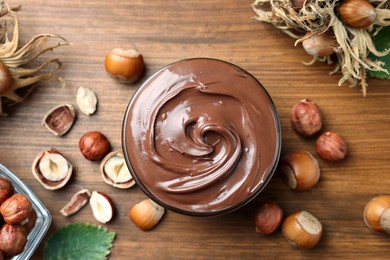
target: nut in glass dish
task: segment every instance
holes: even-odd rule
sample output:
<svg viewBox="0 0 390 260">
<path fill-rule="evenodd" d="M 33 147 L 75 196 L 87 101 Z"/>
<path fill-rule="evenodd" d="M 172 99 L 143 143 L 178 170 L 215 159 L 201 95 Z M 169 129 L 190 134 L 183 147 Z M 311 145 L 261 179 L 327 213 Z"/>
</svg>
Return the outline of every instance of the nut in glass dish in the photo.
<svg viewBox="0 0 390 260">
<path fill-rule="evenodd" d="M 30 189 L 26 184 L 21 181 L 18 177 L 1 164 L 0 165 L 0 176 L 8 179 L 11 181 L 15 191 L 15 194 L 22 194 L 26 196 L 32 204 L 32 208 L 34 213 L 34 219 L 36 213 L 36 218 L 34 226 L 28 234 L 27 239 L 27 243 L 21 253 L 17 255 L 12 257 L 12 260 L 23 260 L 28 259 L 31 257 L 43 238 L 50 226 L 52 218 L 48 210 L 34 193 Z M 28 227 L 29 229 L 32 227 Z"/>
<path fill-rule="evenodd" d="M 244 205 L 258 195 L 272 177 L 279 159 L 281 144 L 281 129 L 276 109 L 271 98 L 259 81 L 246 71 L 233 64 L 220 60 L 205 58 L 195 58 L 176 62 L 160 69 L 141 86 L 132 98 L 126 112 L 123 125 L 122 142 L 126 162 L 135 181 L 146 194 L 159 205 L 179 213 L 194 216 L 214 216 L 233 211 Z"/>
</svg>

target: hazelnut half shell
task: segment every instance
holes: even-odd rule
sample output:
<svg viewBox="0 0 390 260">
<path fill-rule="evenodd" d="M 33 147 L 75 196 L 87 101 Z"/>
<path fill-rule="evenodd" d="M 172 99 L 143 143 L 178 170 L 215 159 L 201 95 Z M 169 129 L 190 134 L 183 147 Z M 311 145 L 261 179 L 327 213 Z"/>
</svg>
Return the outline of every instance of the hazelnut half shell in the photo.
<svg viewBox="0 0 390 260">
<path fill-rule="evenodd" d="M 54 108 L 49 111 L 44 117 L 42 124 L 51 132 L 55 135 L 57 136 L 61 136 L 68 132 L 71 128 L 72 127 L 76 117 L 76 113 L 74 108 L 72 105 L 64 104 L 66 105 L 61 105 Z"/>
<path fill-rule="evenodd" d="M 60 211 L 61 214 L 66 217 L 74 214 L 81 210 L 88 202 L 90 197 L 91 197 L 91 193 L 86 189 L 82 189 L 73 195 L 71 199 Z"/>
<path fill-rule="evenodd" d="M 135 182 L 126 164 L 123 154 L 120 152 L 115 151 L 106 155 L 102 161 L 100 165 L 101 176 L 102 176 L 104 182 L 114 187 L 125 189 L 132 187 L 135 183 Z"/>
<path fill-rule="evenodd" d="M 69 180 L 71 176 L 73 171 L 73 167 L 71 163 L 58 151 L 54 149 L 46 150 L 39 153 L 34 160 L 32 166 L 32 172 L 34 176 L 42 186 L 48 190 L 56 190 L 62 188 Z"/>
</svg>

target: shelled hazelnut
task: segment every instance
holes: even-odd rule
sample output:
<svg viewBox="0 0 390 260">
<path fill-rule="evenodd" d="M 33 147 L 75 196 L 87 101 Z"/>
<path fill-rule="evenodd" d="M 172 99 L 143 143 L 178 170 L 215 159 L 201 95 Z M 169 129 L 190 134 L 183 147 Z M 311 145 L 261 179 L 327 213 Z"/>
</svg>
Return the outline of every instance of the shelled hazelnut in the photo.
<svg viewBox="0 0 390 260">
<path fill-rule="evenodd" d="M 110 148 L 110 144 L 107 138 L 101 133 L 97 131 L 90 131 L 83 135 L 80 139 L 79 144 L 79 148 L 84 157 L 88 160 L 93 161 L 99 161 L 103 159 L 105 155 L 109 154 Z"/>
<path fill-rule="evenodd" d="M 324 133 L 317 139 L 316 143 L 315 148 L 317 152 L 324 160 L 333 161 L 337 161 L 342 160 L 346 157 L 347 153 L 347 145 L 343 138 L 339 135 L 333 132 L 328 131 Z"/>
<path fill-rule="evenodd" d="M 290 113 L 290 118 L 291 124 L 294 130 L 299 134 L 306 137 L 312 136 L 320 131 L 322 127 L 322 116 L 319 108 L 316 103 L 308 99 L 304 99 L 295 104 Z"/>
<path fill-rule="evenodd" d="M 262 234 L 266 234 L 265 235 L 274 233 L 280 226 L 283 220 L 284 215 L 283 212 L 282 208 L 275 202 L 267 202 L 260 205 L 260 206 L 257 210 L 255 215 L 255 219 L 256 233 Z"/>
</svg>

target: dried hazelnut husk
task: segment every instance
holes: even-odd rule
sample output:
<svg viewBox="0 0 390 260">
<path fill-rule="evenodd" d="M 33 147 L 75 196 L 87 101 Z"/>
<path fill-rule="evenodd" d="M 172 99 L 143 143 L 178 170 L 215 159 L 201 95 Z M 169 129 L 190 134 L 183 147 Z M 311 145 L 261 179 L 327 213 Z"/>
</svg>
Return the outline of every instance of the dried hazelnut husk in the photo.
<svg viewBox="0 0 390 260">
<path fill-rule="evenodd" d="M 62 188 L 69 180 L 71 176 L 73 171 L 73 167 L 71 163 L 58 151 L 54 149 L 49 149 L 51 150 L 46 150 L 39 153 L 34 160 L 32 166 L 32 172 L 34 176 L 46 189 L 51 190 L 56 190 Z"/>
<path fill-rule="evenodd" d="M 90 197 L 91 197 L 91 193 L 86 189 L 82 189 L 73 195 L 71 199 L 60 211 L 61 214 L 66 217 L 74 214 L 81 210 L 88 202 Z"/>
<path fill-rule="evenodd" d="M 99 161 L 101 160 L 109 153 L 110 149 L 110 144 L 107 138 L 101 133 L 97 131 L 92 131 L 85 134 L 80 138 L 79 143 L 79 148 L 81 152 L 87 160 L 95 161 Z"/>
<path fill-rule="evenodd" d="M 18 225 L 14 225 L 6 224 L 1 228 L 0 233 L 0 249 L 4 254 L 6 256 L 14 256 L 20 254 L 24 249 L 27 242 L 27 235 L 25 230 L 22 226 Z"/>
<path fill-rule="evenodd" d="M 290 113 L 290 118 L 291 124 L 294 130 L 301 135 L 307 137 L 311 136 L 317 133 L 321 130 L 322 126 L 322 118 L 320 110 L 316 103 L 308 99 L 303 99 L 293 106 Z"/>
<path fill-rule="evenodd" d="M 23 194 L 19 193 L 15 194 L 0 205 L 0 212 L 3 217 L 5 222 L 9 224 L 14 225 L 20 224 L 24 221 L 30 216 L 32 209 L 32 205 L 29 199 Z"/>
<path fill-rule="evenodd" d="M 339 6 L 338 11 L 340 17 L 343 22 L 349 26 L 354 28 L 361 29 L 367 28 L 373 24 L 376 18 L 377 14 L 375 8 L 369 1 L 365 0 L 343 0 Z"/>
<path fill-rule="evenodd" d="M 313 187 L 318 183 L 320 176 L 320 170 L 318 162 L 315 158 L 310 152 L 306 151 L 292 151 L 284 155 L 279 164 L 278 170 L 286 184 L 293 190 L 305 190 L 309 189 Z"/>
<path fill-rule="evenodd" d="M 317 139 L 315 147 L 317 152 L 324 160 L 333 161 L 337 161 L 341 160 L 345 158 L 347 154 L 347 145 L 343 138 L 339 135 L 335 133 L 328 131 L 324 133 Z"/>
<path fill-rule="evenodd" d="M 42 124 L 51 132 L 55 135 L 57 136 L 61 136 L 68 132 L 71 128 L 72 127 L 76 117 L 76 113 L 74 107 L 71 105 L 60 105 L 50 110 L 44 117 Z"/>
<path fill-rule="evenodd" d="M 255 215 L 255 219 L 256 233 L 262 234 L 266 235 L 274 233 L 280 226 L 283 220 L 284 216 L 284 214 L 282 208 L 275 202 L 265 202 L 258 208 Z"/>
<path fill-rule="evenodd" d="M 126 164 L 123 154 L 120 152 L 115 151 L 110 153 L 105 156 L 100 165 L 100 169 L 102 176 L 104 182 L 114 187 L 125 189 L 132 187 L 135 183 L 135 182 Z"/>
<path fill-rule="evenodd" d="M 6 178 L 2 177 L 0 177 L 0 205 L 6 200 L 12 196 L 14 192 L 14 188 L 10 180 Z"/>
</svg>

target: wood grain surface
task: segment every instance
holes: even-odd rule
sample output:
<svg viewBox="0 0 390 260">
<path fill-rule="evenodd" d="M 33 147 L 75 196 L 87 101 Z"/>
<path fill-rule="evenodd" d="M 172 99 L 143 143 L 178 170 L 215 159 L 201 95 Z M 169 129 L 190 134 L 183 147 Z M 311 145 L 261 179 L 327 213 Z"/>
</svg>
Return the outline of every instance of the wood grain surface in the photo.
<svg viewBox="0 0 390 260">
<path fill-rule="evenodd" d="M 390 83 L 384 80 L 369 79 L 368 97 L 363 98 L 359 88 L 337 87 L 340 75 L 327 75 L 333 68 L 320 62 L 308 67 L 300 62 L 311 60 L 301 47 L 293 47 L 294 41 L 271 25 L 255 21 L 250 0 L 184 0 L 130 0 L 99 1 L 95 0 L 26 0 L 10 1 L 11 5 L 23 4 L 20 14 L 21 40 L 25 42 L 41 32 L 60 34 L 73 44 L 46 54 L 45 58 L 58 57 L 64 63 L 58 73 L 66 82 L 65 88 L 55 81 L 43 81 L 25 102 L 11 108 L 9 117 L 0 118 L 0 162 L 20 177 L 39 197 L 49 209 L 53 217 L 52 226 L 33 258 L 42 259 L 44 243 L 54 231 L 67 224 L 78 221 L 97 223 L 88 206 L 71 218 L 60 216 L 59 211 L 72 195 L 82 187 L 107 193 L 112 197 L 116 205 L 117 214 L 114 220 L 105 226 L 118 234 L 109 258 L 114 259 L 304 259 L 337 257 L 343 259 L 377 259 L 390 257 L 389 236 L 374 233 L 364 225 L 362 211 L 366 203 L 376 194 L 389 193 L 390 163 Z M 113 150 L 121 150 L 121 129 L 124 112 L 131 97 L 141 83 L 157 69 L 169 63 L 188 57 L 209 57 L 226 60 L 242 67 L 259 79 L 271 95 L 279 112 L 283 134 L 283 153 L 297 149 L 304 149 L 314 153 L 314 139 L 303 139 L 293 132 L 289 122 L 290 109 L 299 99 L 308 98 L 315 100 L 321 108 L 324 116 L 324 130 L 332 130 L 341 134 L 349 144 L 349 156 L 341 163 L 330 163 L 319 159 L 322 174 L 319 184 L 311 190 L 303 192 L 292 192 L 276 174 L 264 191 L 250 204 L 233 213 L 213 218 L 195 218 L 168 212 L 159 226 L 149 232 L 142 232 L 134 226 L 127 216 L 131 206 L 146 197 L 138 187 L 127 190 L 116 189 L 103 183 L 99 173 L 99 163 L 85 160 L 78 149 L 78 140 L 86 131 L 95 130 L 103 132 L 110 140 Z M 280 231 L 273 235 L 263 236 L 256 234 L 253 221 L 255 208 L 264 200 L 274 200 L 281 204 L 286 214 L 301 209 L 309 210 L 320 219 L 325 229 L 324 237 L 318 246 L 311 250 L 298 250 L 287 243 Z M 40 124 L 44 114 L 54 106 L 67 103 L 76 105 L 75 97 L 78 86 L 90 87 L 96 91 L 99 101 L 97 113 L 89 118 L 78 112 L 77 121 L 69 133 L 62 137 L 55 137 Z M 31 172 L 31 164 L 38 152 L 52 147 L 58 149 L 73 163 L 75 171 L 70 182 L 59 191 L 46 191 L 34 178 Z M 130 47 L 133 43 L 144 56 L 147 70 L 141 81 L 129 86 L 121 84 L 107 76 L 103 66 L 106 53 L 114 47 Z"/>
</svg>

